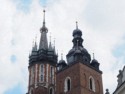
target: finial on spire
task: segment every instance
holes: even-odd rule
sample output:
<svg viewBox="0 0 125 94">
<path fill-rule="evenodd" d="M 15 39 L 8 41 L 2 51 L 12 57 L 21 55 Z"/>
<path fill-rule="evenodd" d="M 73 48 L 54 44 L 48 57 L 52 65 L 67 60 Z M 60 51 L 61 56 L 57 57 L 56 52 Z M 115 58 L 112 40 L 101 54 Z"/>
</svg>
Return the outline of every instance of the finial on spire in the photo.
<svg viewBox="0 0 125 94">
<path fill-rule="evenodd" d="M 93 52 L 93 59 L 95 59 L 95 56 Z"/>
<path fill-rule="evenodd" d="M 78 29 L 78 22 L 76 20 L 76 29 Z"/>
<path fill-rule="evenodd" d="M 45 12 L 47 11 L 43 10 L 44 15 L 43 19 L 43 23 L 45 26 Z"/>
</svg>

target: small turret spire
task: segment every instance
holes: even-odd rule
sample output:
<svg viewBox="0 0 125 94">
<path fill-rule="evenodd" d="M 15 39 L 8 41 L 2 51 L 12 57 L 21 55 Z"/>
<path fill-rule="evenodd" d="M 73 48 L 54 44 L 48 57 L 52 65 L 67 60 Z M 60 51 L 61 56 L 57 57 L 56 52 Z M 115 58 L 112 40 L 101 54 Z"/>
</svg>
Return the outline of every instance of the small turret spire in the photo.
<svg viewBox="0 0 125 94">
<path fill-rule="evenodd" d="M 55 39 L 54 37 L 53 44 L 53 48 L 55 51 Z"/>
<path fill-rule="evenodd" d="M 76 29 L 78 29 L 78 22 L 76 20 Z"/>
<path fill-rule="evenodd" d="M 37 48 L 36 37 L 34 41 L 33 39 L 32 47 L 32 51 L 37 51 Z"/>
<path fill-rule="evenodd" d="M 51 38 L 51 31 L 50 34 L 50 39 L 49 46 L 49 50 L 52 50 Z"/>
<path fill-rule="evenodd" d="M 95 54 L 93 52 L 93 59 L 95 59 Z"/>
</svg>

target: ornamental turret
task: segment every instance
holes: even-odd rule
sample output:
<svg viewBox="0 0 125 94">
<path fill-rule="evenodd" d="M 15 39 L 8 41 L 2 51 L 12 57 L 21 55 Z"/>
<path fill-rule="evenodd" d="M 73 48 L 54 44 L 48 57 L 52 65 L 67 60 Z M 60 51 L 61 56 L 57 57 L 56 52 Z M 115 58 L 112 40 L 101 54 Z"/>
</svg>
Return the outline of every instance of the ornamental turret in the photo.
<svg viewBox="0 0 125 94">
<path fill-rule="evenodd" d="M 91 67 L 92 66 L 97 70 L 99 70 L 99 67 L 100 63 L 95 59 L 94 54 L 93 52 L 93 59 L 91 63 Z"/>
<path fill-rule="evenodd" d="M 61 54 L 61 61 L 60 59 L 57 65 L 57 70 L 59 71 L 66 67 L 67 65 L 64 59 L 63 58 L 63 54 Z"/>
<path fill-rule="evenodd" d="M 91 60 L 90 54 L 88 52 L 84 47 L 82 44 L 83 42 L 82 36 L 82 32 L 79 28 L 78 30 L 78 25 L 76 21 L 76 28 L 73 32 L 73 38 L 72 43 L 73 41 L 73 47 L 69 52 L 67 55 L 67 60 L 68 64 L 75 63 L 73 62 L 79 61 L 83 62 L 87 64 L 88 63 L 89 64 Z"/>
</svg>

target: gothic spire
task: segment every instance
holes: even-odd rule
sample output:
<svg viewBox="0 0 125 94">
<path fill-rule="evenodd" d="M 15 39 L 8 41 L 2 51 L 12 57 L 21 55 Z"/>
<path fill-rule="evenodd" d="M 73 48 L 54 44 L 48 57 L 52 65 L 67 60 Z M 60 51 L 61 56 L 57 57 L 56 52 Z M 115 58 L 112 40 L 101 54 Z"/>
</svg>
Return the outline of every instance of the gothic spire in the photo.
<svg viewBox="0 0 125 94">
<path fill-rule="evenodd" d="M 41 29 L 40 28 L 41 35 L 39 47 L 39 49 L 44 49 L 44 50 L 48 49 L 48 47 L 47 34 L 48 30 L 46 26 L 45 25 L 45 10 L 43 10 L 43 15 L 44 13 L 43 18 L 43 25 Z"/>
</svg>

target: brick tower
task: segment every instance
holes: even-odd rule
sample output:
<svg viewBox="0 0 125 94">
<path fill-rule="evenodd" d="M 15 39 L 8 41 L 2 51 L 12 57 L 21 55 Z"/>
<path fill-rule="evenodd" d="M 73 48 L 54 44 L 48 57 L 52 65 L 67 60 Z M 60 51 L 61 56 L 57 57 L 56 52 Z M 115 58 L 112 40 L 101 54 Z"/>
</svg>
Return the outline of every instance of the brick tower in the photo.
<svg viewBox="0 0 125 94">
<path fill-rule="evenodd" d="M 73 32 L 73 38 L 72 43 L 73 41 L 73 47 L 68 53 L 66 57 L 67 57 L 67 64 L 64 60 L 60 60 L 57 66 L 58 72 L 57 70 L 56 79 L 57 79 L 56 82 L 57 89 L 56 87 L 57 93 L 55 94 L 103 94 L 102 77 L 102 73 L 99 68 L 99 64 L 97 60 L 93 59 L 91 62 L 91 58 L 90 55 L 87 50 L 83 47 L 82 42 L 83 42 L 82 35 L 82 31 L 79 29 L 78 28 L 77 21 L 76 24 L 76 28 Z"/>
<path fill-rule="evenodd" d="M 55 51 L 55 47 L 56 46 L 52 47 L 51 42 L 51 40 L 48 47 L 47 34 L 48 30 L 45 24 L 45 12 L 44 10 L 43 25 L 41 29 L 40 28 L 41 36 L 39 45 L 39 49 L 37 46 L 37 43 L 35 42 L 30 56 L 29 57 L 29 67 L 28 65 L 29 73 L 29 78 L 28 93 L 26 94 L 103 94 L 102 74 L 102 72 L 99 68 L 99 62 L 95 59 L 91 60 L 91 57 L 87 50 L 84 47 L 82 43 L 83 43 L 82 32 L 78 27 L 77 22 L 76 23 L 76 28 L 73 32 L 73 38 L 72 43 L 73 41 L 73 46 L 66 56 L 67 60 L 67 64 L 61 57 L 61 59 L 57 64 L 57 57 L 58 57 Z"/>
<path fill-rule="evenodd" d="M 29 80 L 28 93 L 26 94 L 55 94 L 55 88 L 56 76 L 55 72 L 56 73 L 57 56 L 57 55 L 55 51 L 55 47 L 52 47 L 51 42 L 50 43 L 48 47 L 47 34 L 48 30 L 45 25 L 45 10 L 42 12 L 44 12 L 43 25 L 41 29 L 40 28 L 41 35 L 39 47 L 38 49 L 37 46 L 36 41 L 32 49 L 31 55 L 29 57 L 29 68 L 28 66 L 29 74 Z"/>
</svg>

